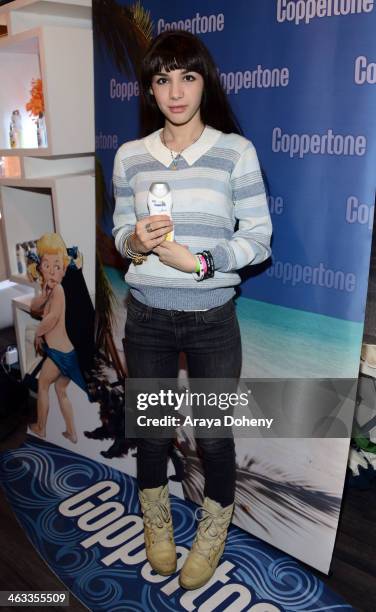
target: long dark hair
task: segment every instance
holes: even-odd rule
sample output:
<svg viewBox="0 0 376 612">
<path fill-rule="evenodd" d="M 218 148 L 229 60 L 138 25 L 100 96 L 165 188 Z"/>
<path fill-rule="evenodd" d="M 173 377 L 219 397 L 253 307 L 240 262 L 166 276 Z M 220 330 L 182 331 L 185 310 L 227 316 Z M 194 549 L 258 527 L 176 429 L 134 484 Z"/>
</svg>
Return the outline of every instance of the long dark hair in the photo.
<svg viewBox="0 0 376 612">
<path fill-rule="evenodd" d="M 242 133 L 240 126 L 232 110 L 221 84 L 215 64 L 208 50 L 199 38 L 188 32 L 181 30 L 163 32 L 152 41 L 142 61 L 140 73 L 140 96 L 141 108 L 140 113 L 141 135 L 145 136 L 164 126 L 165 118 L 157 106 L 153 95 L 149 91 L 153 76 L 163 70 L 168 72 L 178 69 L 197 72 L 204 78 L 204 87 L 200 110 L 202 122 L 225 133 Z"/>
</svg>

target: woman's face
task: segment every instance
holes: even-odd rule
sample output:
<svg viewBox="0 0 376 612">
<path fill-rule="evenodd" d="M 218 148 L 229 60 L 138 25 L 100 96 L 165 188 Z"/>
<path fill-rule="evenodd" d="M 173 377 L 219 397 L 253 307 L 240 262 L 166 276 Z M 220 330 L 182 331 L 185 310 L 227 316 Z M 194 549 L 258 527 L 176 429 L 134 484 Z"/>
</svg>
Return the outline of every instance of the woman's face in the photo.
<svg viewBox="0 0 376 612">
<path fill-rule="evenodd" d="M 153 76 L 150 91 L 154 95 L 157 105 L 167 120 L 172 123 L 178 125 L 183 125 L 187 123 L 200 113 L 200 107 L 204 86 L 204 79 L 199 73 L 182 69 L 177 69 L 166 73 L 162 68 L 161 72 Z"/>
<path fill-rule="evenodd" d="M 64 259 L 62 253 L 58 253 L 54 254 L 44 254 L 41 259 L 40 267 L 40 271 L 42 275 L 45 284 L 48 288 L 52 289 L 58 284 L 60 284 L 65 274 Z"/>
</svg>

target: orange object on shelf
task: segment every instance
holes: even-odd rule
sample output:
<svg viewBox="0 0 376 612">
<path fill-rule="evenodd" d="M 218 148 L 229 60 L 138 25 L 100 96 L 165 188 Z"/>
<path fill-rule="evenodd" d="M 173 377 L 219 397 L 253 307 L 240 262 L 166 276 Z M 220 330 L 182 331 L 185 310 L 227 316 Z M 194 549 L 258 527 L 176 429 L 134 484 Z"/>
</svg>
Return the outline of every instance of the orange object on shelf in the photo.
<svg viewBox="0 0 376 612">
<path fill-rule="evenodd" d="M 37 117 L 44 113 L 45 108 L 44 105 L 44 98 L 42 84 L 42 80 L 39 78 L 31 80 L 32 87 L 30 91 L 31 97 L 29 101 L 26 105 L 26 109 L 32 116 Z"/>
<path fill-rule="evenodd" d="M 17 178 L 21 177 L 21 169 L 20 158 L 16 156 L 9 156 L 5 157 L 0 157 L 0 178 Z"/>
</svg>

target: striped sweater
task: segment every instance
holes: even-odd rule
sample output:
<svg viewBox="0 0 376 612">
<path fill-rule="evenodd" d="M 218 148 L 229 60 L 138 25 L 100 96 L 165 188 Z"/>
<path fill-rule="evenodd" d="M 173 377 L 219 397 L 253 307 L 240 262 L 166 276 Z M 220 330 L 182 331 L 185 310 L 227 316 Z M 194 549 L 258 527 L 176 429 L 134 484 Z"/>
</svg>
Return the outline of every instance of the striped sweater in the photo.
<svg viewBox="0 0 376 612">
<path fill-rule="evenodd" d="M 123 256 L 124 239 L 134 230 L 136 222 L 148 215 L 147 198 L 149 188 L 152 182 L 167 182 L 171 188 L 173 203 L 172 216 L 176 241 L 189 247 L 192 254 L 206 249 L 212 252 L 215 265 L 215 274 L 213 278 L 197 282 L 191 274 L 177 270 L 160 262 L 156 254 L 149 254 L 147 260 L 140 265 L 131 264 L 125 278 L 135 298 L 143 303 L 158 308 L 184 310 L 200 310 L 222 305 L 235 294 L 234 286 L 240 283 L 240 278 L 236 271 L 249 264 L 258 264 L 270 256 L 271 221 L 257 155 L 253 143 L 238 134 L 225 134 L 207 125 L 200 138 L 180 154 L 173 169 L 171 151 L 161 143 L 160 129 L 145 138 L 125 143 L 117 151 L 114 162 L 113 184 L 116 204 L 113 218 L 114 224 L 113 233 L 116 247 Z"/>
</svg>

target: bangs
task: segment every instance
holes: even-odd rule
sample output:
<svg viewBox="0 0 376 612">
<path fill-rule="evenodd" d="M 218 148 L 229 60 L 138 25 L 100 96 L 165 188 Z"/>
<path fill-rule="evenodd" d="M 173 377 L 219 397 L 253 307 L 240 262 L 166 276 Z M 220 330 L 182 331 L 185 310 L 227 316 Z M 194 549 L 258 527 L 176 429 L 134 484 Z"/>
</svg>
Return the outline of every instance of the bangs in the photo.
<svg viewBox="0 0 376 612">
<path fill-rule="evenodd" d="M 179 69 L 198 72 L 204 77 L 206 73 L 205 63 L 203 59 L 201 49 L 190 39 L 184 39 L 178 32 L 175 36 L 171 35 L 155 48 L 146 55 L 143 62 L 143 73 L 145 85 L 149 85 L 153 76 L 161 72 L 168 72 Z"/>
</svg>

